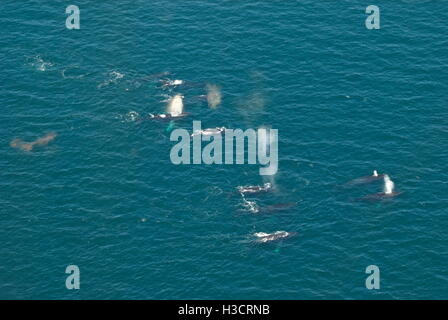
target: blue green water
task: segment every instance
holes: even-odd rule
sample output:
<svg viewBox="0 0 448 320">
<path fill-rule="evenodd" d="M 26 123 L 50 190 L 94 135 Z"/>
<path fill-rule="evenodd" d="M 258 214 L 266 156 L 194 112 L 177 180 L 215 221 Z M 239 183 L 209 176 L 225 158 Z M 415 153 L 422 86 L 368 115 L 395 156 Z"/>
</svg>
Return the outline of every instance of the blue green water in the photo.
<svg viewBox="0 0 448 320">
<path fill-rule="evenodd" d="M 448 297 L 448 250 L 447 183 L 448 1 L 429 1 L 229 1 L 26 1 L 3 0 L 0 4 L 0 153 L 0 299 L 103 299 L 440 299 Z M 254 214 L 242 207 L 242 199 L 235 191 L 236 186 L 265 183 L 257 165 L 173 165 L 170 160 L 169 132 L 177 127 L 191 130 L 193 120 L 202 120 L 203 127 L 254 128 L 268 126 L 279 130 L 279 171 L 271 180 L 275 186 L 273 193 L 249 197 L 260 205 L 297 202 L 296 207 L 270 214 Z M 163 113 L 165 106 L 157 81 L 141 81 L 142 76 L 169 71 L 171 79 L 217 84 L 221 88 L 222 102 L 215 110 L 196 97 L 204 93 L 203 87 L 175 88 L 185 96 L 185 108 L 192 116 L 175 124 L 134 121 L 132 114 Z M 388 201 L 372 202 L 356 201 L 360 197 L 381 191 L 380 182 L 351 188 L 339 187 L 348 181 L 371 173 L 373 169 L 390 174 L 400 195 Z M 57 132 L 56 139 L 27 153 L 9 146 L 13 138 L 31 142 L 49 132 Z M 296 237 L 261 245 L 251 242 L 252 233 L 278 231 L 298 232 Z M 365 267 L 374 264 L 381 269 L 381 290 L 365 289 Z M 77 4 L 81 11 L 81 30 L 68 30 L 65 26 L 67 4 Z M 365 8 L 372 3 L 381 8 L 381 30 L 367 30 Z M 65 268 L 74 263 L 81 271 L 81 290 L 67 290 Z"/>
</svg>

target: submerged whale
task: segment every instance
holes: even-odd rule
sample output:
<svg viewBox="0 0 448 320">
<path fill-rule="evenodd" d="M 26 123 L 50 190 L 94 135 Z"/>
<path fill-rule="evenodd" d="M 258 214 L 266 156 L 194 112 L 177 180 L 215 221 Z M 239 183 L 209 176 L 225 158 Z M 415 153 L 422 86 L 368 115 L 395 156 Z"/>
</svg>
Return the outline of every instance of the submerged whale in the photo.
<svg viewBox="0 0 448 320">
<path fill-rule="evenodd" d="M 53 140 L 54 140 L 57 135 L 56 133 L 52 132 L 51 132 L 40 138 L 32 142 L 27 143 L 20 139 L 15 139 L 9 143 L 11 147 L 20 149 L 24 151 L 32 151 L 35 145 L 36 146 L 41 146 L 46 145 Z"/>
<path fill-rule="evenodd" d="M 281 240 L 289 238 L 294 236 L 298 234 L 296 233 L 298 232 L 275 231 L 277 232 L 270 233 L 258 232 L 253 235 L 256 237 L 255 242 L 260 243 L 264 243 Z"/>
</svg>

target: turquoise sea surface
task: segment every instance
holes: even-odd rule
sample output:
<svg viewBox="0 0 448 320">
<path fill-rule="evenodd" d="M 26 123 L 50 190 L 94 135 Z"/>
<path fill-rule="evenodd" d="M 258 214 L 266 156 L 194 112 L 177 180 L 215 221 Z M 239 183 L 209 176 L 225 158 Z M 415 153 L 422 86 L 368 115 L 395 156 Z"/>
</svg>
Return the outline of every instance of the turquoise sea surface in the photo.
<svg viewBox="0 0 448 320">
<path fill-rule="evenodd" d="M 206 1 L 202 0 L 42 1 L 3 0 L 0 4 L 0 299 L 448 299 L 448 1 L 310 1 Z M 201 120 L 203 128 L 222 127 L 244 129 L 266 127 L 279 129 L 279 167 L 276 176 L 260 177 L 258 165 L 174 165 L 170 160 L 170 132 L 180 127 L 192 131 L 192 120 Z M 382 181 L 348 186 L 348 181 L 371 174 L 374 169 L 390 175 L 399 196 L 381 201 L 360 201 L 364 196 L 382 191 Z M 167 97 L 181 92 L 188 117 L 176 122 L 139 121 L 151 114 L 164 113 Z M 261 244 L 253 240 L 255 232 L 296 231 L 295 237 Z M 381 289 L 366 290 L 366 266 L 377 265 L 381 271 Z M 366 29 L 366 6 L 373 4 L 381 9 L 381 29 Z M 26 151 L 13 146 L 16 138 L 29 143 L 53 131 L 57 135 L 54 140 Z M 80 30 L 66 29 L 66 7 L 72 3 L 80 7 Z M 77 265 L 81 272 L 80 290 L 66 289 L 66 266 Z M 236 191 L 237 186 L 258 185 L 273 183 L 271 193 L 242 196 Z M 205 84 L 215 85 L 222 98 L 217 108 L 208 108 Z M 247 201 L 260 207 L 291 203 L 295 205 L 268 212 L 253 212 Z M 184 80 L 186 85 L 163 91 L 159 79 Z"/>
</svg>

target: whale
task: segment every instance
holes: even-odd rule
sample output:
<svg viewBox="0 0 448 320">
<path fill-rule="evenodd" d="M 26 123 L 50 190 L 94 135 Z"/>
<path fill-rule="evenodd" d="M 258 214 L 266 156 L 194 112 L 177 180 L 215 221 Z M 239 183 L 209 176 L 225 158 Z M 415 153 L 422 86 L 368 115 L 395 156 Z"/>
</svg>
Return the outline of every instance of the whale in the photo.
<svg viewBox="0 0 448 320">
<path fill-rule="evenodd" d="M 364 176 L 359 178 L 357 178 L 348 182 L 343 185 L 345 187 L 350 187 L 365 184 L 380 180 L 384 178 L 384 174 L 378 174 L 377 170 L 374 170 L 372 175 L 368 176 Z"/>
<path fill-rule="evenodd" d="M 190 113 L 185 113 L 173 115 L 168 113 L 166 114 L 149 114 L 148 120 L 162 120 L 169 121 L 184 118 L 190 115 Z"/>
<path fill-rule="evenodd" d="M 398 192 L 394 191 L 395 184 L 394 183 L 387 174 L 384 174 L 383 177 L 384 183 L 383 192 L 373 194 L 365 196 L 366 197 L 361 198 L 362 200 L 371 201 L 376 201 L 393 198 L 401 194 L 401 192 Z"/>
<path fill-rule="evenodd" d="M 252 194 L 257 193 L 268 192 L 272 187 L 271 183 L 266 183 L 262 186 L 238 186 L 237 189 L 241 194 L 245 194 L 247 193 Z"/>
<path fill-rule="evenodd" d="M 153 82 L 157 79 L 164 77 L 170 74 L 169 72 L 161 72 L 159 73 L 151 74 L 147 75 L 143 75 L 135 78 L 130 78 L 125 81 L 124 82 L 125 85 L 124 90 L 127 91 L 131 91 L 136 90 L 142 87 L 145 83 L 149 82 Z M 103 83 L 98 86 L 99 88 L 109 84 L 110 83 Z M 63 72 L 62 75 L 66 78 L 64 74 Z"/>
<path fill-rule="evenodd" d="M 206 84 L 201 82 L 195 82 L 187 81 L 179 79 L 172 80 L 170 79 L 161 79 L 160 81 L 159 79 L 160 85 L 160 87 L 165 90 L 166 89 L 170 89 L 182 86 L 183 88 L 194 87 L 205 87 Z"/>
<path fill-rule="evenodd" d="M 226 128 L 224 127 L 218 127 L 214 128 L 211 128 L 200 130 L 195 131 L 193 134 L 191 134 L 192 137 L 197 135 L 210 136 L 217 135 L 221 135 L 225 132 Z"/>
<path fill-rule="evenodd" d="M 10 142 L 10 146 L 14 148 L 17 148 L 28 152 L 33 150 L 34 146 L 41 146 L 46 145 L 53 140 L 54 140 L 57 135 L 55 132 L 50 132 L 44 136 L 39 138 L 32 142 L 24 142 L 23 140 L 19 139 L 15 139 Z"/>
<path fill-rule="evenodd" d="M 257 243 L 266 243 L 285 239 L 290 238 L 298 234 L 296 232 L 276 231 L 272 233 L 258 232 L 252 235 L 256 237 L 255 242 Z"/>
<path fill-rule="evenodd" d="M 168 87 L 174 87 L 182 85 L 186 82 L 183 80 L 175 79 L 177 80 L 160 80 L 161 83 L 163 88 Z"/>
</svg>

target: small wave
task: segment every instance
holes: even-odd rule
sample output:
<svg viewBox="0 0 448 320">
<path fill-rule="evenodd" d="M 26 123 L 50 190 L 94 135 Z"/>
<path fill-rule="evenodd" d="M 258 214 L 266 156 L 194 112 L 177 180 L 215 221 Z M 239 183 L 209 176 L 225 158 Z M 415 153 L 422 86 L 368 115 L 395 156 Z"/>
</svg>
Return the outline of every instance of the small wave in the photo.
<svg viewBox="0 0 448 320">
<path fill-rule="evenodd" d="M 259 207 L 256 201 L 250 201 L 246 199 L 243 193 L 240 193 L 242 197 L 243 202 L 242 206 L 248 211 L 252 213 L 258 213 L 259 211 Z"/>
<path fill-rule="evenodd" d="M 159 102 L 163 103 L 167 103 L 171 101 L 170 100 L 172 99 L 172 96 L 168 94 L 160 94 L 159 96 L 163 98 L 164 99 Z"/>
<path fill-rule="evenodd" d="M 138 120 L 140 116 L 138 112 L 134 111 L 129 111 L 124 117 L 124 122 L 134 122 Z"/>
<path fill-rule="evenodd" d="M 39 55 L 36 56 L 31 58 L 30 64 L 35 70 L 43 72 L 47 71 L 47 69 L 55 65 L 52 62 L 46 61 Z"/>
<path fill-rule="evenodd" d="M 117 71 L 113 71 L 108 74 L 108 79 L 98 85 L 97 88 L 99 89 L 106 86 L 117 83 L 120 79 L 124 78 L 125 75 L 124 74 Z"/>
<path fill-rule="evenodd" d="M 211 186 L 207 188 L 206 191 L 209 194 L 215 196 L 221 195 L 223 192 L 224 191 L 220 188 L 216 186 Z"/>
<path fill-rule="evenodd" d="M 61 74 L 64 79 L 80 79 L 87 75 L 87 73 L 82 72 L 81 67 L 76 65 L 74 66 L 69 66 L 61 71 Z"/>
</svg>

